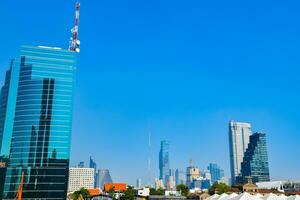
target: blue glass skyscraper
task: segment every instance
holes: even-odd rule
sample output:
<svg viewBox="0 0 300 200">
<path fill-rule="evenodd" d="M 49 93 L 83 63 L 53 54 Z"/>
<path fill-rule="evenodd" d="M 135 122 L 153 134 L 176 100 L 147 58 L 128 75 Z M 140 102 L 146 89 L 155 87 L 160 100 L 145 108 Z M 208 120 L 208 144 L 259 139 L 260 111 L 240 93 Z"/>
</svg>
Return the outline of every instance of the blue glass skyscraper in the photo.
<svg viewBox="0 0 300 200">
<path fill-rule="evenodd" d="M 246 151 L 244 157 L 241 167 L 241 180 L 242 182 L 246 182 L 247 178 L 251 176 L 253 183 L 260 182 L 270 181 L 269 167 L 268 158 L 267 147 L 266 138 L 266 134 L 264 133 L 256 133 L 250 136 L 250 142 Z"/>
<path fill-rule="evenodd" d="M 94 186 L 95 188 L 98 187 L 97 184 L 98 175 L 97 170 L 97 165 L 93 158 L 90 156 L 89 164 L 89 168 L 93 168 L 94 170 L 94 181 L 95 179 Z"/>
<path fill-rule="evenodd" d="M 169 142 L 167 141 L 161 141 L 161 144 L 159 156 L 159 165 L 160 175 L 160 179 L 163 180 L 165 187 L 167 184 L 169 179 L 170 173 L 169 153 Z"/>
<path fill-rule="evenodd" d="M 23 199 L 66 199 L 68 176 L 68 172 L 70 153 L 70 141 L 72 125 L 73 95 L 76 64 L 76 52 L 65 50 L 58 48 L 43 47 L 21 46 L 19 59 L 12 62 L 11 68 L 8 72 L 5 84 L 1 92 L 1 105 L 5 105 L 6 98 L 9 105 L 4 115 L 1 114 L 0 125 L 1 153 L 5 155 L 9 155 L 9 160 L 6 172 L 3 195 L 3 199 L 15 199 L 20 182 L 22 174 L 24 174 Z M 9 88 L 8 97 L 2 97 L 6 95 L 6 88 Z M 5 121 L 3 126 L 3 119 L 5 115 Z"/>
<path fill-rule="evenodd" d="M 211 178 L 211 182 L 214 183 L 221 180 L 224 176 L 224 170 L 223 170 L 215 163 L 210 163 L 208 167 L 209 172 L 210 170 Z"/>
<path fill-rule="evenodd" d="M 6 173 L 9 155 L 12 136 L 12 132 L 14 120 L 14 116 L 16 104 L 16 99 L 18 88 L 18 84 L 19 72 L 20 68 L 15 61 L 12 61 L 10 68 L 6 73 L 4 85 L 1 89 L 0 98 L 0 199 L 2 199 L 3 192 Z"/>
</svg>

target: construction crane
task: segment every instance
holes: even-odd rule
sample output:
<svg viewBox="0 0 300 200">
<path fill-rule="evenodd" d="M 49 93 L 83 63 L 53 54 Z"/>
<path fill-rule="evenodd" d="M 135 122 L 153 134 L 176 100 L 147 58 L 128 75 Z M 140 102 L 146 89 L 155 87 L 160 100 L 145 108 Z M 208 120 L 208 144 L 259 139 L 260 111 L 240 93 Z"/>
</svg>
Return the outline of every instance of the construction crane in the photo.
<svg viewBox="0 0 300 200">
<path fill-rule="evenodd" d="M 23 187 L 24 183 L 24 172 L 22 172 L 22 174 L 21 178 L 20 183 L 17 194 L 15 199 L 18 200 L 22 200 Z"/>
<path fill-rule="evenodd" d="M 70 38 L 69 49 L 71 51 L 78 52 L 79 54 L 80 50 L 79 48 L 80 42 L 80 40 L 78 38 L 78 32 L 79 20 L 80 8 L 80 4 L 77 0 L 76 4 L 75 21 L 74 27 L 71 29 L 72 37 Z"/>
</svg>

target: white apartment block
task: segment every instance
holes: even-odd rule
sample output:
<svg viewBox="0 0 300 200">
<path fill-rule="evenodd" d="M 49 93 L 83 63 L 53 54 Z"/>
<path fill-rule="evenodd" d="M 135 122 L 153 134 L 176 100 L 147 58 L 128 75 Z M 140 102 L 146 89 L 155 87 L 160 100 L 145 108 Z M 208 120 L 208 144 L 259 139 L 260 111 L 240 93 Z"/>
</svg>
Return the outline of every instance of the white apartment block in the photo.
<svg viewBox="0 0 300 200">
<path fill-rule="evenodd" d="M 80 188 L 84 188 L 89 189 L 94 188 L 94 169 L 92 168 L 70 168 L 69 171 L 69 177 L 68 188 L 68 192 L 72 192 L 82 189 Z"/>
</svg>

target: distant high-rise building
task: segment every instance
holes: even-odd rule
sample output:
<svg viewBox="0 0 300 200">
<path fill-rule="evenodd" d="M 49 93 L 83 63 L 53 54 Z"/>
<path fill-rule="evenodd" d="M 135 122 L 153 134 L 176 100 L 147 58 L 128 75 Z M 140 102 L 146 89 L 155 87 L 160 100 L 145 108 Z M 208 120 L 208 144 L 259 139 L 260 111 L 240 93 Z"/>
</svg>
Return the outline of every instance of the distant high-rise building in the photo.
<svg viewBox="0 0 300 200">
<path fill-rule="evenodd" d="M 97 168 L 97 164 L 96 163 L 90 155 L 89 166 L 89 168 L 92 168 L 96 170 Z"/>
<path fill-rule="evenodd" d="M 203 177 L 206 179 L 211 181 L 212 177 L 210 171 L 208 170 L 204 170 L 203 173 Z"/>
<path fill-rule="evenodd" d="M 162 180 L 158 179 L 156 179 L 155 182 L 155 188 L 157 189 L 164 188 L 164 184 Z"/>
<path fill-rule="evenodd" d="M 167 182 L 166 189 L 169 190 L 173 190 L 177 189 L 174 187 L 176 187 L 175 178 L 175 171 L 174 169 L 170 169 L 169 172 L 168 180 Z"/>
<path fill-rule="evenodd" d="M 92 168 L 70 168 L 69 171 L 69 177 L 68 188 L 68 192 L 72 192 L 80 190 L 82 188 L 90 189 L 94 188 L 94 169 Z"/>
<path fill-rule="evenodd" d="M 22 46 L 20 52 L 20 57 L 12 62 L 11 68 L 7 74 L 5 85 L 1 93 L 1 99 L 0 134 L 1 154 L 5 155 L 9 155 L 9 160 L 5 180 L 3 195 L 3 199 L 15 199 L 22 175 L 24 173 L 23 199 L 65 199 L 67 194 L 68 174 L 70 151 L 70 140 L 72 127 L 73 94 L 76 65 L 76 52 L 65 50 L 58 48 L 44 47 Z M 1 119 L 5 116 L 5 120 Z"/>
<path fill-rule="evenodd" d="M 209 170 L 211 175 L 211 179 L 212 183 L 214 183 L 220 181 L 224 176 L 224 170 L 223 170 L 215 163 L 210 163 L 208 167 L 208 171 Z"/>
<path fill-rule="evenodd" d="M 138 178 L 136 183 L 136 187 L 137 189 L 141 189 L 142 187 L 142 179 L 140 178 Z"/>
<path fill-rule="evenodd" d="M 182 171 L 181 171 L 178 169 L 176 169 L 175 174 L 175 182 L 176 186 L 182 184 L 186 184 L 186 172 Z"/>
<path fill-rule="evenodd" d="M 247 178 L 251 176 L 253 183 L 260 182 L 266 182 L 270 181 L 269 167 L 268 158 L 267 148 L 266 135 L 265 133 L 256 133 L 250 136 L 250 143 L 249 143 L 247 151 L 245 153 L 243 161 L 241 166 L 241 174 L 243 182 L 246 182 Z"/>
<path fill-rule="evenodd" d="M 190 165 L 191 166 L 187 167 L 186 174 L 186 185 L 191 188 L 192 188 L 192 184 L 194 180 L 200 177 L 200 169 L 197 167 L 193 166 L 192 161 L 191 159 L 190 164 Z"/>
<path fill-rule="evenodd" d="M 18 78 L 19 77 L 20 65 L 17 64 L 16 61 L 12 61 L 9 69 L 6 73 L 4 84 L 1 89 L 0 98 L 0 164 L 1 162 L 0 169 L 0 199 L 2 199 L 3 192 L 6 173 L 12 137 L 13 128 L 17 94 L 19 81 Z"/>
<path fill-rule="evenodd" d="M 97 169 L 97 165 L 93 158 L 90 156 L 89 165 L 89 167 L 94 169 L 94 174 L 95 172 L 94 177 L 95 182 L 94 185 L 95 189 L 97 186 L 97 178 L 98 174 Z"/>
<path fill-rule="evenodd" d="M 251 125 L 248 123 L 230 121 L 229 124 L 229 144 L 230 158 L 232 185 L 236 185 L 236 178 L 241 175 L 241 164 L 243 160 L 244 154 L 245 153 L 249 143 L 249 139 L 251 134 Z"/>
<path fill-rule="evenodd" d="M 167 141 L 161 141 L 161 144 L 159 156 L 159 165 L 160 175 L 160 179 L 163 180 L 165 186 L 166 185 L 167 185 L 169 179 L 170 173 L 169 153 L 169 142 Z"/>
<path fill-rule="evenodd" d="M 172 175 L 171 175 L 168 177 L 169 179 L 167 183 L 166 189 L 169 190 L 173 191 L 176 190 L 175 177 Z"/>
<path fill-rule="evenodd" d="M 100 189 L 103 189 L 105 184 L 108 183 L 113 183 L 113 181 L 111 177 L 110 173 L 108 169 L 99 169 L 98 172 L 98 179 L 97 183 L 98 181 L 97 185 L 98 185 Z"/>
<path fill-rule="evenodd" d="M 203 177 L 199 177 L 195 179 L 194 179 L 192 183 L 191 184 L 190 188 L 194 189 L 198 188 L 196 189 L 206 190 L 210 188 L 211 184 L 211 180 Z"/>
<path fill-rule="evenodd" d="M 77 167 L 80 168 L 85 168 L 85 164 L 84 161 L 81 161 L 79 162 Z"/>
</svg>

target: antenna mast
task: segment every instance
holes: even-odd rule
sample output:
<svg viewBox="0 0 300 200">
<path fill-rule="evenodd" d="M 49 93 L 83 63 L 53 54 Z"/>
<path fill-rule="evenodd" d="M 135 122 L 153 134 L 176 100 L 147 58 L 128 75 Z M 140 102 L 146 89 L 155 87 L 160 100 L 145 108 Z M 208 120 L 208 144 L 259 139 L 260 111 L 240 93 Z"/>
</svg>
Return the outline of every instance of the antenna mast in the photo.
<svg viewBox="0 0 300 200">
<path fill-rule="evenodd" d="M 148 183 L 149 185 L 147 186 L 151 187 L 151 177 L 152 179 L 151 174 L 151 135 L 152 131 L 150 127 L 149 129 L 148 134 Z"/>
<path fill-rule="evenodd" d="M 76 5 L 75 20 L 75 24 L 73 28 L 71 29 L 72 37 L 70 39 L 69 50 L 71 51 L 78 52 L 79 54 L 80 50 L 79 48 L 78 48 L 80 44 L 80 41 L 78 39 L 78 32 L 79 20 L 80 8 L 80 4 L 77 0 Z"/>
</svg>

